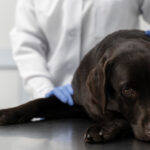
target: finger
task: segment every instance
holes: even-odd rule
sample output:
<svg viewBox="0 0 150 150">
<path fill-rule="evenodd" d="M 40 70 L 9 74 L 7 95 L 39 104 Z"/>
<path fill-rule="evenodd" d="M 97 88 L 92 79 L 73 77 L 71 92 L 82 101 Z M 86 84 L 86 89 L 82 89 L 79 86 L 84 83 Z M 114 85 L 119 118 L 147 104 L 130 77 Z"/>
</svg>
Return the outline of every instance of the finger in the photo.
<svg viewBox="0 0 150 150">
<path fill-rule="evenodd" d="M 67 98 L 67 103 L 72 106 L 74 103 L 72 98 L 69 92 L 68 93 L 68 89 L 65 87 L 64 86 L 63 91 L 64 94 Z"/>
<path fill-rule="evenodd" d="M 68 84 L 65 86 L 71 95 L 73 95 L 73 89 L 71 85 L 69 84 Z"/>
<path fill-rule="evenodd" d="M 53 89 L 52 91 L 46 94 L 45 97 L 47 98 L 52 96 L 53 95 L 54 95 Z"/>
<path fill-rule="evenodd" d="M 54 94 L 61 102 L 66 103 L 67 103 L 67 98 L 63 93 L 60 87 L 58 89 L 57 87 L 54 91 Z"/>
<path fill-rule="evenodd" d="M 148 31 L 145 31 L 145 34 L 150 37 L 150 30 L 146 30 Z"/>
</svg>

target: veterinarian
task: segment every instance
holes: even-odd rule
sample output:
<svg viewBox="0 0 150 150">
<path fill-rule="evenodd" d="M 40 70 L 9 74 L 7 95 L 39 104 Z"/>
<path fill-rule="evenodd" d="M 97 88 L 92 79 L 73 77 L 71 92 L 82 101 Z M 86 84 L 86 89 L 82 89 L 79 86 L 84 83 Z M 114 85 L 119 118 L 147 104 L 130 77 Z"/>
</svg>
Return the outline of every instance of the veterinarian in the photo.
<svg viewBox="0 0 150 150">
<path fill-rule="evenodd" d="M 24 83 L 24 87 L 33 98 L 48 97 L 54 95 L 63 102 L 72 105 L 74 104 L 71 95 L 74 93 L 70 84 L 74 73 L 80 62 L 87 52 L 107 35 L 112 32 L 122 29 L 139 29 L 139 15 L 142 15 L 147 22 L 150 22 L 150 0 L 19 0 L 17 5 L 15 26 L 11 33 L 11 38 L 13 50 L 13 55 Z"/>
</svg>

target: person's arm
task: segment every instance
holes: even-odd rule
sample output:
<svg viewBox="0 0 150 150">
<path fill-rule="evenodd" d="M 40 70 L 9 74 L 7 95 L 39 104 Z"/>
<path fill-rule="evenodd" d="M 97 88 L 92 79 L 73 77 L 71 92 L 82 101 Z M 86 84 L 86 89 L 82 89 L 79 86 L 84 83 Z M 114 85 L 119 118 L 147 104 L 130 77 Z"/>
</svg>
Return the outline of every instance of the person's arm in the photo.
<svg viewBox="0 0 150 150">
<path fill-rule="evenodd" d="M 146 22 L 150 23 L 150 0 L 139 0 L 140 2 L 140 10 L 143 17 L 145 21 L 148 21 Z"/>
<path fill-rule="evenodd" d="M 15 60 L 19 70 L 20 74 L 23 79 L 24 85 L 26 90 L 31 94 L 32 98 L 35 98 L 44 97 L 47 92 L 51 91 L 54 87 L 50 79 L 50 76 L 48 70 L 47 71 L 46 57 L 49 51 L 49 46 L 48 44 L 45 36 L 40 28 L 36 18 L 36 13 L 35 15 L 33 1 L 31 0 L 19 0 L 18 3 L 16 11 L 16 21 L 15 26 L 10 35 L 11 37 L 12 46 L 13 50 L 13 56 Z"/>
</svg>

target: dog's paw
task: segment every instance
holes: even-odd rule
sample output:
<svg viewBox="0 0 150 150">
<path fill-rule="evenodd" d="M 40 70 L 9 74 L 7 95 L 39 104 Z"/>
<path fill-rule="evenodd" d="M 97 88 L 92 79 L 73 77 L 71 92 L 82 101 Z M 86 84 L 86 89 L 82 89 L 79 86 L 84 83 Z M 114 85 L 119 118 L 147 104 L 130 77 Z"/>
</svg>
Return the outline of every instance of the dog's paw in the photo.
<svg viewBox="0 0 150 150">
<path fill-rule="evenodd" d="M 24 117 L 26 116 L 19 114 L 21 113 L 13 109 L 2 109 L 4 110 L 0 110 L 0 125 L 7 125 L 21 123 L 29 122 L 30 121 L 29 117 Z"/>
<path fill-rule="evenodd" d="M 86 143 L 101 143 L 112 140 L 113 139 L 117 136 L 118 132 L 116 126 L 112 123 L 108 123 L 110 124 L 102 125 L 95 125 L 87 129 L 86 133 L 85 134 L 84 139 Z"/>
</svg>

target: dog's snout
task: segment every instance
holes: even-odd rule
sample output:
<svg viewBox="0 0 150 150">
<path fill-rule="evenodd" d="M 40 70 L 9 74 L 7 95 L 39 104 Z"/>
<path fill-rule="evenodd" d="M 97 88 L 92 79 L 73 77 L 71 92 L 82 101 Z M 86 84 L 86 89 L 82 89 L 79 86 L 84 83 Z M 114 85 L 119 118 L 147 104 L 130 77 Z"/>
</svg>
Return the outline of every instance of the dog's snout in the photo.
<svg viewBox="0 0 150 150">
<path fill-rule="evenodd" d="M 145 124 L 145 130 L 144 131 L 146 135 L 150 138 L 150 122 L 149 122 Z"/>
</svg>

